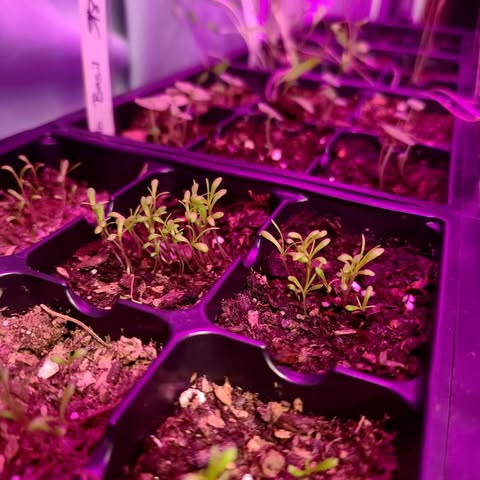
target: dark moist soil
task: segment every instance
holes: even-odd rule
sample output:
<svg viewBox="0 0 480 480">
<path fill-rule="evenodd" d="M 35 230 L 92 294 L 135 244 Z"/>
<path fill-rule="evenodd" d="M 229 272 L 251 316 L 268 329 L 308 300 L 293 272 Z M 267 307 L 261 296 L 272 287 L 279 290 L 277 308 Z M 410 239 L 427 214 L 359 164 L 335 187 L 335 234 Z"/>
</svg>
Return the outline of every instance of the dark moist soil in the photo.
<svg viewBox="0 0 480 480">
<path fill-rule="evenodd" d="M 285 169 L 294 171 L 305 172 L 315 158 L 323 153 L 327 140 L 332 134 L 331 130 L 325 129 L 319 130 L 311 126 L 304 125 L 295 121 L 286 121 L 278 122 L 274 120 L 271 127 L 271 147 L 268 146 L 266 135 L 266 118 L 259 116 L 246 116 L 234 122 L 224 129 L 221 134 L 208 139 L 201 149 L 205 153 L 231 157 L 253 163 L 281 169 Z"/>
<path fill-rule="evenodd" d="M 143 480 L 166 479 L 182 479 L 186 473 L 197 472 L 206 467 L 213 445 L 223 451 L 234 446 L 238 452 L 235 462 L 229 466 L 230 480 L 253 479 L 257 480 L 273 478 L 280 480 L 289 480 L 295 478 L 287 472 L 289 464 L 303 470 L 306 461 L 316 464 L 330 457 L 338 458 L 338 465 L 324 473 L 310 474 L 309 479 L 353 480 L 389 480 L 397 466 L 393 443 L 396 434 L 388 432 L 385 427 L 386 420 L 370 420 L 364 417 L 344 420 L 303 414 L 303 404 L 299 398 L 292 402 L 263 402 L 257 395 L 232 386 L 226 381 L 224 385 L 217 385 L 202 377 L 189 389 L 182 393 L 176 412 L 163 423 L 154 435 L 146 443 L 143 453 L 131 473 L 124 478 Z"/>
<path fill-rule="evenodd" d="M 32 200 L 32 207 L 26 206 L 21 214 L 18 209 L 18 200 L 14 198 L 5 191 L 0 192 L 0 220 L 2 227 L 0 234 L 0 256 L 6 256 L 18 253 L 26 248 L 31 246 L 72 220 L 83 215 L 91 216 L 90 208 L 82 203 L 87 201 L 86 185 L 78 183 L 67 177 L 64 184 L 58 180 L 59 172 L 49 167 L 45 167 L 40 171 L 39 180 L 42 187 L 41 198 Z M 99 192 L 98 197 L 100 201 L 105 200 L 108 195 Z"/>
<path fill-rule="evenodd" d="M 446 203 L 448 196 L 448 158 L 445 153 L 429 149 L 419 148 L 411 152 L 402 173 L 397 153 L 393 155 L 385 169 L 383 191 L 394 194 L 439 203 Z M 352 135 L 340 138 L 332 148 L 326 174 L 330 181 L 340 182 L 376 190 L 380 190 L 379 177 L 379 163 L 380 147 L 373 139 L 365 136 L 356 136 Z"/>
<path fill-rule="evenodd" d="M 341 97 L 339 94 L 335 101 L 328 97 L 326 88 L 311 89 L 293 86 L 275 102 L 271 105 L 285 116 L 315 124 L 318 128 L 348 126 L 350 125 L 350 120 L 354 113 L 358 102 L 358 95 L 347 96 Z M 314 110 L 314 114 L 309 113 L 294 100 L 295 96 L 309 102 L 312 106 Z"/>
<path fill-rule="evenodd" d="M 226 253 L 226 257 L 218 252 L 210 257 L 211 262 L 203 269 L 196 268 L 192 271 L 187 269 L 182 275 L 177 266 L 166 267 L 153 273 L 153 260 L 146 258 L 139 259 L 132 256 L 135 275 L 129 275 L 124 272 L 109 245 L 100 240 L 92 242 L 77 250 L 72 257 L 63 262 L 56 268 L 56 272 L 65 278 L 76 293 L 93 305 L 103 308 L 110 308 L 118 298 L 130 298 L 136 302 L 167 310 L 188 308 L 196 304 L 211 287 L 235 257 L 244 254 L 251 245 L 258 230 L 266 221 L 269 213 L 268 196 L 257 195 L 255 200 L 239 201 L 223 208 L 224 216 L 217 221 L 218 233 L 225 241 L 222 246 Z M 212 252 L 216 246 L 210 246 Z"/>
<path fill-rule="evenodd" d="M 61 480 L 72 479 L 75 473 L 87 463 L 95 445 L 104 434 L 108 420 L 114 409 L 156 356 L 157 352 L 153 344 L 143 345 L 139 339 L 122 337 L 118 340 L 109 342 L 107 348 L 96 341 L 82 328 L 69 329 L 71 325 L 47 313 L 38 305 L 25 314 L 7 317 L 0 315 L 0 367 L 3 373 L 8 369 L 10 381 L 0 383 L 0 409 L 8 408 L 5 403 L 7 386 L 17 408 L 25 413 L 25 424 L 38 416 L 51 416 L 56 418 L 49 426 L 67 429 L 64 434 L 41 431 L 27 431 L 21 422 L 0 417 L 0 479 L 43 480 Z M 87 350 L 87 355 L 74 361 L 69 369 L 66 365 L 59 365 L 59 370 L 47 379 L 38 376 L 40 369 L 46 361 L 54 356 L 66 357 L 81 347 Z M 67 407 L 64 422 L 59 417 L 60 401 L 69 382 L 75 385 L 75 391 Z"/>
<path fill-rule="evenodd" d="M 334 284 L 334 292 L 327 294 L 323 289 L 308 295 L 306 313 L 297 297 L 287 287 L 286 273 L 278 253 L 274 252 L 247 276 L 244 289 L 231 298 L 226 298 L 222 303 L 222 310 L 215 322 L 220 326 L 236 333 L 264 342 L 275 362 L 301 372 L 320 373 L 339 365 L 390 379 L 401 380 L 413 378 L 419 374 L 422 352 L 431 335 L 433 319 L 433 305 L 437 282 L 437 264 L 412 247 L 393 239 L 381 244 L 386 252 L 366 267 L 376 272 L 374 277 L 359 276 L 357 280 L 363 290 L 371 283 L 375 293 L 369 303 L 376 306 L 364 312 L 351 313 L 342 308 L 346 304 L 357 305 L 355 292 L 351 292 L 346 301 L 342 300 L 338 283 Z M 328 262 L 324 269 L 327 280 L 332 280 L 343 264 L 337 260 L 338 255 L 345 253 L 352 255 L 360 250 L 361 234 L 353 235 L 343 228 L 339 219 L 316 218 L 311 214 L 301 223 L 295 223 L 285 228 L 285 232 L 296 231 L 305 235 L 314 229 L 327 230 L 331 243 L 321 252 Z M 378 244 L 373 233 L 366 230 L 366 251 Z M 299 278 L 303 278 L 297 267 L 289 260 L 289 269 Z"/>
<path fill-rule="evenodd" d="M 438 146 L 444 148 L 450 148 L 453 132 L 454 119 L 450 114 L 431 110 L 427 107 L 426 109 L 420 112 L 411 112 L 410 119 L 405 129 L 409 133 L 420 143 L 430 146 Z M 359 116 L 357 120 L 360 125 L 369 130 L 380 134 L 384 133 L 380 126 L 382 123 L 386 124 L 397 125 L 399 121 L 395 119 L 395 114 L 401 109 L 405 102 L 405 98 L 380 94 L 376 94 L 371 99 L 366 101 L 360 108 Z"/>
</svg>

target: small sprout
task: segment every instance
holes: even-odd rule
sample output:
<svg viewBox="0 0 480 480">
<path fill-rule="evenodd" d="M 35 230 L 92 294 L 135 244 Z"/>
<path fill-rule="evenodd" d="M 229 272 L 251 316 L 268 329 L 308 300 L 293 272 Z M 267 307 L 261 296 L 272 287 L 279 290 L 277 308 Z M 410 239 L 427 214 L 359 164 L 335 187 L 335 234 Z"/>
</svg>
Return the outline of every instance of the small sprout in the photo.
<svg viewBox="0 0 480 480">
<path fill-rule="evenodd" d="M 199 472 L 187 474 L 182 477 L 182 480 L 227 480 L 230 476 L 228 470 L 232 468 L 232 464 L 236 460 L 238 452 L 235 447 L 229 447 L 222 451 L 217 447 L 213 447 L 210 456 L 207 467 Z"/>
<path fill-rule="evenodd" d="M 279 122 L 284 121 L 284 117 L 275 109 L 269 105 L 263 102 L 258 103 L 258 109 L 263 113 L 267 115 L 267 118 L 265 124 L 265 145 L 268 150 L 272 149 L 273 147 L 271 135 L 271 128 L 273 119 Z"/>
<path fill-rule="evenodd" d="M 386 124 L 379 124 L 387 136 L 387 141 L 384 142 L 379 157 L 379 185 L 382 190 L 384 186 L 384 178 L 385 170 L 394 152 L 395 148 L 399 145 L 405 146 L 405 150 L 399 157 L 399 164 L 400 172 L 403 173 L 411 149 L 415 144 L 416 142 L 413 136 L 406 132 L 405 129 L 394 125 Z"/>
<path fill-rule="evenodd" d="M 360 252 L 352 257 L 350 254 L 342 254 L 337 259 L 344 263 L 343 268 L 336 274 L 341 280 L 341 288 L 344 293 L 344 298 L 347 297 L 352 287 L 352 285 L 358 275 L 370 276 L 374 276 L 375 274 L 372 270 L 364 268 L 366 265 L 374 260 L 384 253 L 384 249 L 377 245 L 365 253 L 365 238 L 362 233 L 362 239 Z"/>
<path fill-rule="evenodd" d="M 39 173 L 44 164 L 40 163 L 32 164 L 25 155 L 19 155 L 18 158 L 24 164 L 18 173 L 9 165 L 2 165 L 0 169 L 9 172 L 13 177 L 18 187 L 18 191 L 13 189 L 7 189 L 8 194 L 17 201 L 17 213 L 7 218 L 7 221 L 23 224 L 26 214 L 31 218 L 31 223 L 35 224 L 35 212 L 34 201 L 42 198 L 43 187 L 41 185 L 39 178 Z"/>
<path fill-rule="evenodd" d="M 368 286 L 364 293 L 363 300 L 360 300 L 358 296 L 356 296 L 357 305 L 350 305 L 350 304 L 345 306 L 345 309 L 350 312 L 360 312 L 364 313 L 368 308 L 373 308 L 376 306 L 374 305 L 368 305 L 368 303 L 371 297 L 373 292 L 373 288 L 372 286 Z"/>
<path fill-rule="evenodd" d="M 299 469 L 293 465 L 289 465 L 287 468 L 288 473 L 297 478 L 307 478 L 315 473 L 324 472 L 336 467 L 339 463 L 337 458 L 333 457 L 330 457 L 317 464 L 310 463 L 307 459 L 303 469 Z"/>
<path fill-rule="evenodd" d="M 65 357 L 55 355 L 50 357 L 50 361 L 58 364 L 59 365 L 63 365 L 69 368 L 72 366 L 75 361 L 80 359 L 84 357 L 88 353 L 85 348 L 80 348 L 70 353 Z"/>
</svg>

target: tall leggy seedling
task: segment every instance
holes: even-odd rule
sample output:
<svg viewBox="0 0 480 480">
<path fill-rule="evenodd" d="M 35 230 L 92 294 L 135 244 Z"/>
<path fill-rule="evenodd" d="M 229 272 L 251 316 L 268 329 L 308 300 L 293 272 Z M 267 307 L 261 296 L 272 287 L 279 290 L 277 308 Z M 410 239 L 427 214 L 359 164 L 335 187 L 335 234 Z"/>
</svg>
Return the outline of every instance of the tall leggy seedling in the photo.
<svg viewBox="0 0 480 480">
<path fill-rule="evenodd" d="M 209 244 L 214 243 L 219 252 L 226 257 L 226 254 L 221 245 L 221 241 L 216 233 L 217 227 L 216 221 L 224 216 L 224 212 L 220 211 L 214 211 L 214 208 L 220 199 L 227 193 L 227 189 L 219 189 L 223 178 L 219 177 L 210 184 L 206 179 L 206 193 L 199 195 L 199 184 L 194 181 L 191 189 L 186 191 L 181 202 L 185 210 L 184 214 L 186 221 L 185 235 L 188 241 L 194 261 L 200 266 L 204 266 L 207 257 L 201 254 L 208 254 L 210 249 Z M 211 232 L 214 242 L 208 242 L 208 237 Z"/>
<path fill-rule="evenodd" d="M 39 180 L 39 170 L 45 165 L 41 163 L 32 164 L 28 158 L 23 155 L 19 155 L 19 159 L 24 164 L 18 173 L 9 165 L 3 165 L 1 169 L 9 172 L 13 177 L 18 187 L 18 191 L 13 189 L 8 189 L 7 193 L 17 201 L 17 214 L 7 218 L 7 221 L 11 222 L 24 223 L 24 214 L 31 217 L 33 224 L 35 216 L 35 209 L 33 205 L 34 201 L 42 198 L 41 194 L 43 189 Z"/>
</svg>

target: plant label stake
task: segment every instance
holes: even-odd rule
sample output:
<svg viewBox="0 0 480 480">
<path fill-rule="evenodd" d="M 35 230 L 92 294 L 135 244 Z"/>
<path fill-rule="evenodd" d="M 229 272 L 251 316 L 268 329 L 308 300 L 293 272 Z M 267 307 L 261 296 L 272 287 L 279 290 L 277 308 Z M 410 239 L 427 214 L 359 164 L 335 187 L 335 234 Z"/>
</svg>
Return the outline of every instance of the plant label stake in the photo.
<svg viewBox="0 0 480 480">
<path fill-rule="evenodd" d="M 114 126 L 108 46 L 107 11 L 107 0 L 79 0 L 80 25 L 81 35 L 82 60 L 88 127 L 90 131 L 108 134 L 114 134 Z"/>
</svg>

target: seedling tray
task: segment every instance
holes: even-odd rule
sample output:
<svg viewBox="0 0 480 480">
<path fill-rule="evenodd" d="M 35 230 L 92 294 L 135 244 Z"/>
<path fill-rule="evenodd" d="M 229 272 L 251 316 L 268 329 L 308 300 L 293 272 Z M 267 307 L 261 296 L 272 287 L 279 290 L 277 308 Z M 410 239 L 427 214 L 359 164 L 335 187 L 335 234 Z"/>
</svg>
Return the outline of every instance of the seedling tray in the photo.
<svg viewBox="0 0 480 480">
<path fill-rule="evenodd" d="M 252 162 L 244 160 L 258 149 L 254 142 L 247 142 L 249 151 L 242 154 L 242 148 L 234 147 L 235 152 L 231 154 L 228 145 L 219 149 L 215 143 L 223 143 L 222 137 L 229 129 L 236 134 L 236 127 L 243 119 L 258 115 L 257 102 L 264 99 L 264 91 L 269 77 L 269 73 L 233 65 L 226 72 L 243 80 L 253 94 L 246 97 L 252 102 L 241 103 L 237 108 L 213 106 L 208 115 L 209 120 L 204 125 L 207 130 L 201 128 L 198 137 L 189 137 L 183 146 L 174 147 L 131 140 L 136 137 L 128 131 L 127 138 L 118 136 L 126 129 L 136 128 L 136 119 L 143 109 L 133 102 L 136 98 L 158 94 L 178 80 L 196 81 L 202 69 L 190 70 L 149 87 L 132 92 L 116 99 L 115 118 L 118 134 L 110 140 L 120 145 L 141 145 L 158 153 L 173 153 L 182 162 L 187 158 L 207 164 L 235 165 L 243 169 L 289 178 L 293 177 L 302 182 L 334 187 L 370 196 L 412 204 L 422 208 L 433 202 L 442 203 L 450 207 L 458 207 L 462 200 L 463 180 L 463 144 L 471 141 L 465 134 L 466 127 L 463 122 L 454 119 L 425 93 L 418 89 L 409 89 L 402 86 L 394 88 L 379 84 L 370 85 L 363 81 L 353 81 L 340 77 L 336 86 L 337 95 L 348 105 L 340 115 L 337 107 L 329 121 L 305 113 L 299 114 L 307 130 L 314 127 L 323 144 L 296 166 L 288 166 L 288 155 L 278 155 L 277 148 L 264 153 L 265 138 L 261 139 L 265 126 L 257 128 L 251 127 L 260 138 L 262 157 Z M 374 172 L 378 163 L 378 155 L 373 155 L 368 168 L 372 177 L 371 182 L 352 184 L 347 179 L 339 180 L 329 172 L 328 166 L 332 161 L 332 150 L 338 137 L 350 132 L 354 134 L 359 132 L 378 137 L 384 132 L 378 124 L 386 119 L 377 118 L 365 123 L 362 112 L 368 103 L 378 95 L 403 103 L 411 98 L 423 101 L 426 106 L 424 123 L 441 121 L 451 134 L 439 142 L 434 129 L 424 131 L 415 141 L 415 150 L 420 153 L 428 146 L 428 160 L 417 157 L 408 162 L 413 172 L 417 163 L 439 165 L 444 177 L 440 191 L 430 196 L 414 192 L 400 183 L 393 191 L 386 188 L 380 189 Z M 462 91 L 471 74 L 466 67 L 462 57 L 439 53 L 431 58 L 431 62 L 446 62 L 459 74 L 454 81 L 455 87 Z M 303 77 L 298 83 L 299 88 L 314 92 L 332 86 L 324 75 L 312 73 Z M 72 131 L 81 131 L 87 127 L 83 114 L 79 113 L 60 120 L 58 125 Z M 398 58 L 400 62 L 411 64 L 412 55 L 408 53 L 382 50 L 383 54 Z M 429 175 L 410 181 L 414 185 L 428 182 Z M 106 141 L 108 137 L 97 134 L 88 134 Z M 416 135 L 417 129 L 412 125 L 411 134 Z M 298 132 L 292 131 L 290 135 L 295 136 Z M 296 151 L 303 154 L 303 147 Z M 143 139 L 148 140 L 145 132 Z"/>
<path fill-rule="evenodd" d="M 457 217 L 436 207 L 421 209 L 308 183 L 304 185 L 296 176 L 289 179 L 219 164 L 196 163 L 194 158 L 188 155 L 181 161 L 167 149 L 161 155 L 150 150 L 118 146 L 97 137 L 83 136 L 76 132 L 43 132 L 31 133 L 2 145 L 3 161 L 14 161 L 19 153 L 28 154 L 32 162 L 40 160 L 53 165 L 60 158 L 83 162 L 77 173 L 89 184 L 107 189 L 112 200 L 111 207 L 123 213 L 132 208 L 152 178 L 158 178 L 162 188 L 178 194 L 189 187 L 193 178 L 200 182 L 220 176 L 235 199 L 244 200 L 249 189 L 260 195 L 270 194 L 267 220 L 259 228 L 272 228 L 272 218 L 281 224 L 298 215 L 310 204 L 318 214 L 337 216 L 356 236 L 371 227 L 380 242 L 396 236 L 401 241 L 407 240 L 433 258 L 439 267 L 439 278 L 434 296 L 432 333 L 420 353 L 420 371 L 410 380 L 390 380 L 358 371 L 354 368 L 337 367 L 324 373 L 303 373 L 276 363 L 263 343 L 226 331 L 215 324 L 223 299 L 241 290 L 248 272 L 268 255 L 269 246 L 257 236 L 241 255 L 234 256 L 231 263 L 199 301 L 189 308 L 167 310 L 120 299 L 107 308 L 99 308 L 75 293 L 55 267 L 64 258 L 94 237 L 92 225 L 84 218 L 78 218 L 25 251 L 0 259 L 1 306 L 5 308 L 5 315 L 14 314 L 40 303 L 82 321 L 102 337 L 118 338 L 120 334 L 134 336 L 163 346 L 160 356 L 111 417 L 108 429 L 91 460 L 89 470 L 101 477 L 116 478 L 123 465 L 134 460 L 141 439 L 149 435 L 172 410 L 175 398 L 186 388 L 192 373 L 205 374 L 219 383 L 227 376 L 232 383 L 259 393 L 264 400 L 302 398 L 308 411 L 322 415 L 355 418 L 363 414 L 381 418 L 386 414 L 391 417 L 390 428 L 398 433 L 396 444 L 399 468 L 395 478 L 429 480 L 442 470 L 447 439 L 449 377 L 452 367 L 453 336 L 449 334 L 455 327 L 456 295 L 446 295 L 446 280 L 458 279 L 456 257 L 451 251 L 458 240 Z"/>
</svg>

